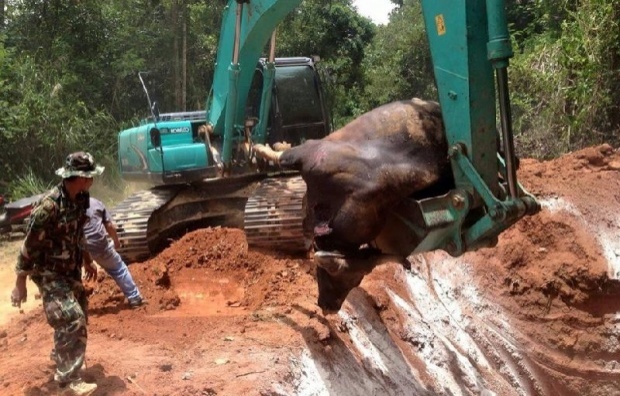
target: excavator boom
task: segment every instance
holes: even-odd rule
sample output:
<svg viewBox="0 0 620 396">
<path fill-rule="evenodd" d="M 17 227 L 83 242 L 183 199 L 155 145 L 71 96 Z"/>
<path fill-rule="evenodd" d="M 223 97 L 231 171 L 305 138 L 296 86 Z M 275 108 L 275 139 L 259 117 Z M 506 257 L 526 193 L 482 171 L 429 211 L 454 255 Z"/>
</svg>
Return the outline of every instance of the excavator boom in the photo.
<svg viewBox="0 0 620 396">
<path fill-rule="evenodd" d="M 288 14 L 300 4 L 302 0 L 260 0 L 244 1 L 230 0 L 224 12 L 222 23 L 215 70 L 211 92 L 207 103 L 208 113 L 208 123 L 212 125 L 216 134 L 224 132 L 226 111 L 233 91 L 236 98 L 235 103 L 229 103 L 236 109 L 244 109 L 256 64 L 276 27 Z M 243 112 L 237 111 L 233 122 L 238 125 L 243 125 Z"/>
</svg>

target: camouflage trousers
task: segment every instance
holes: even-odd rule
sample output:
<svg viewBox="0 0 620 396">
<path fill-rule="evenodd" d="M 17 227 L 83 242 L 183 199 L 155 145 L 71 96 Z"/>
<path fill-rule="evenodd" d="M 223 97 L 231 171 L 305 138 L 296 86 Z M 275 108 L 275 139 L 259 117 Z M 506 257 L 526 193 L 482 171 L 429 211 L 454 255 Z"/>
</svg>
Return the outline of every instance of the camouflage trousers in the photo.
<svg viewBox="0 0 620 396">
<path fill-rule="evenodd" d="M 81 280 L 70 277 L 58 277 L 48 278 L 32 276 L 32 280 L 38 287 L 41 293 L 44 311 L 49 325 L 54 329 L 54 345 L 55 351 L 54 356 L 57 366 L 54 377 L 56 381 L 62 384 L 70 382 L 79 377 L 79 371 L 84 362 L 87 339 L 87 298 Z"/>
</svg>

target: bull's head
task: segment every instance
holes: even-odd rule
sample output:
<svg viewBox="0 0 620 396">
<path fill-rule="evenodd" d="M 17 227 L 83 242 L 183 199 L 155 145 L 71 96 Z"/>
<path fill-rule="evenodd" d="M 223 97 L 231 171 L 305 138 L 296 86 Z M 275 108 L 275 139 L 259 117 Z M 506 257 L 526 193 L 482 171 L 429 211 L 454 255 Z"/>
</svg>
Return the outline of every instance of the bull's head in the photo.
<svg viewBox="0 0 620 396">
<path fill-rule="evenodd" d="M 359 251 L 361 253 L 350 256 L 346 256 L 337 252 L 317 251 L 314 256 L 314 260 L 317 266 L 316 271 L 319 291 L 318 304 L 325 314 L 336 313 L 340 310 L 349 292 L 360 284 L 366 274 L 368 274 L 378 265 L 390 262 L 399 262 L 408 268 L 408 262 L 403 257 L 383 254 L 373 249 L 364 249 Z"/>
</svg>

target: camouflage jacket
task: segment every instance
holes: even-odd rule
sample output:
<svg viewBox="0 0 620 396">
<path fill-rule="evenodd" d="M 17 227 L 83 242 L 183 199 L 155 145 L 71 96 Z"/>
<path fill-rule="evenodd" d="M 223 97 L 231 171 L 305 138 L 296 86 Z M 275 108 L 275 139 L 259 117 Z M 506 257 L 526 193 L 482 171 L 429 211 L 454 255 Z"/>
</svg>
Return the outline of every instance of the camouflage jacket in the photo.
<svg viewBox="0 0 620 396">
<path fill-rule="evenodd" d="M 83 226 L 86 220 L 86 209 L 70 201 L 67 192 L 62 183 L 46 193 L 33 210 L 23 248 L 29 259 L 25 259 L 21 254 L 16 267 L 16 273 L 44 277 L 67 276 L 78 277 L 81 271 L 82 251 L 85 246 Z"/>
</svg>

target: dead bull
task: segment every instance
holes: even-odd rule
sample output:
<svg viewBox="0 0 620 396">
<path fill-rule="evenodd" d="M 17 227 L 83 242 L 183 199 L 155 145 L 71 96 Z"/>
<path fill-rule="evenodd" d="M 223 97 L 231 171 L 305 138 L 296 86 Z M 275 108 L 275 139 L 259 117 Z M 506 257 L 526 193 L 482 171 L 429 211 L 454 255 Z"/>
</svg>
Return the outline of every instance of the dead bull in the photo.
<svg viewBox="0 0 620 396">
<path fill-rule="evenodd" d="M 299 170 L 307 186 L 307 213 L 312 225 L 316 249 L 315 258 L 319 291 L 319 306 L 326 311 L 338 311 L 350 291 L 376 266 L 388 260 L 405 262 L 402 251 L 398 246 L 381 246 L 381 250 L 369 247 L 378 239 L 389 240 L 390 229 L 385 224 L 388 213 L 405 198 L 439 186 L 446 192 L 452 179 L 439 103 L 414 99 L 384 105 L 364 114 L 339 130 L 320 140 L 310 140 L 300 145 L 277 152 L 263 145 L 254 145 L 257 156 L 277 162 L 283 167 Z M 383 256 L 398 252 L 398 256 Z"/>
</svg>

